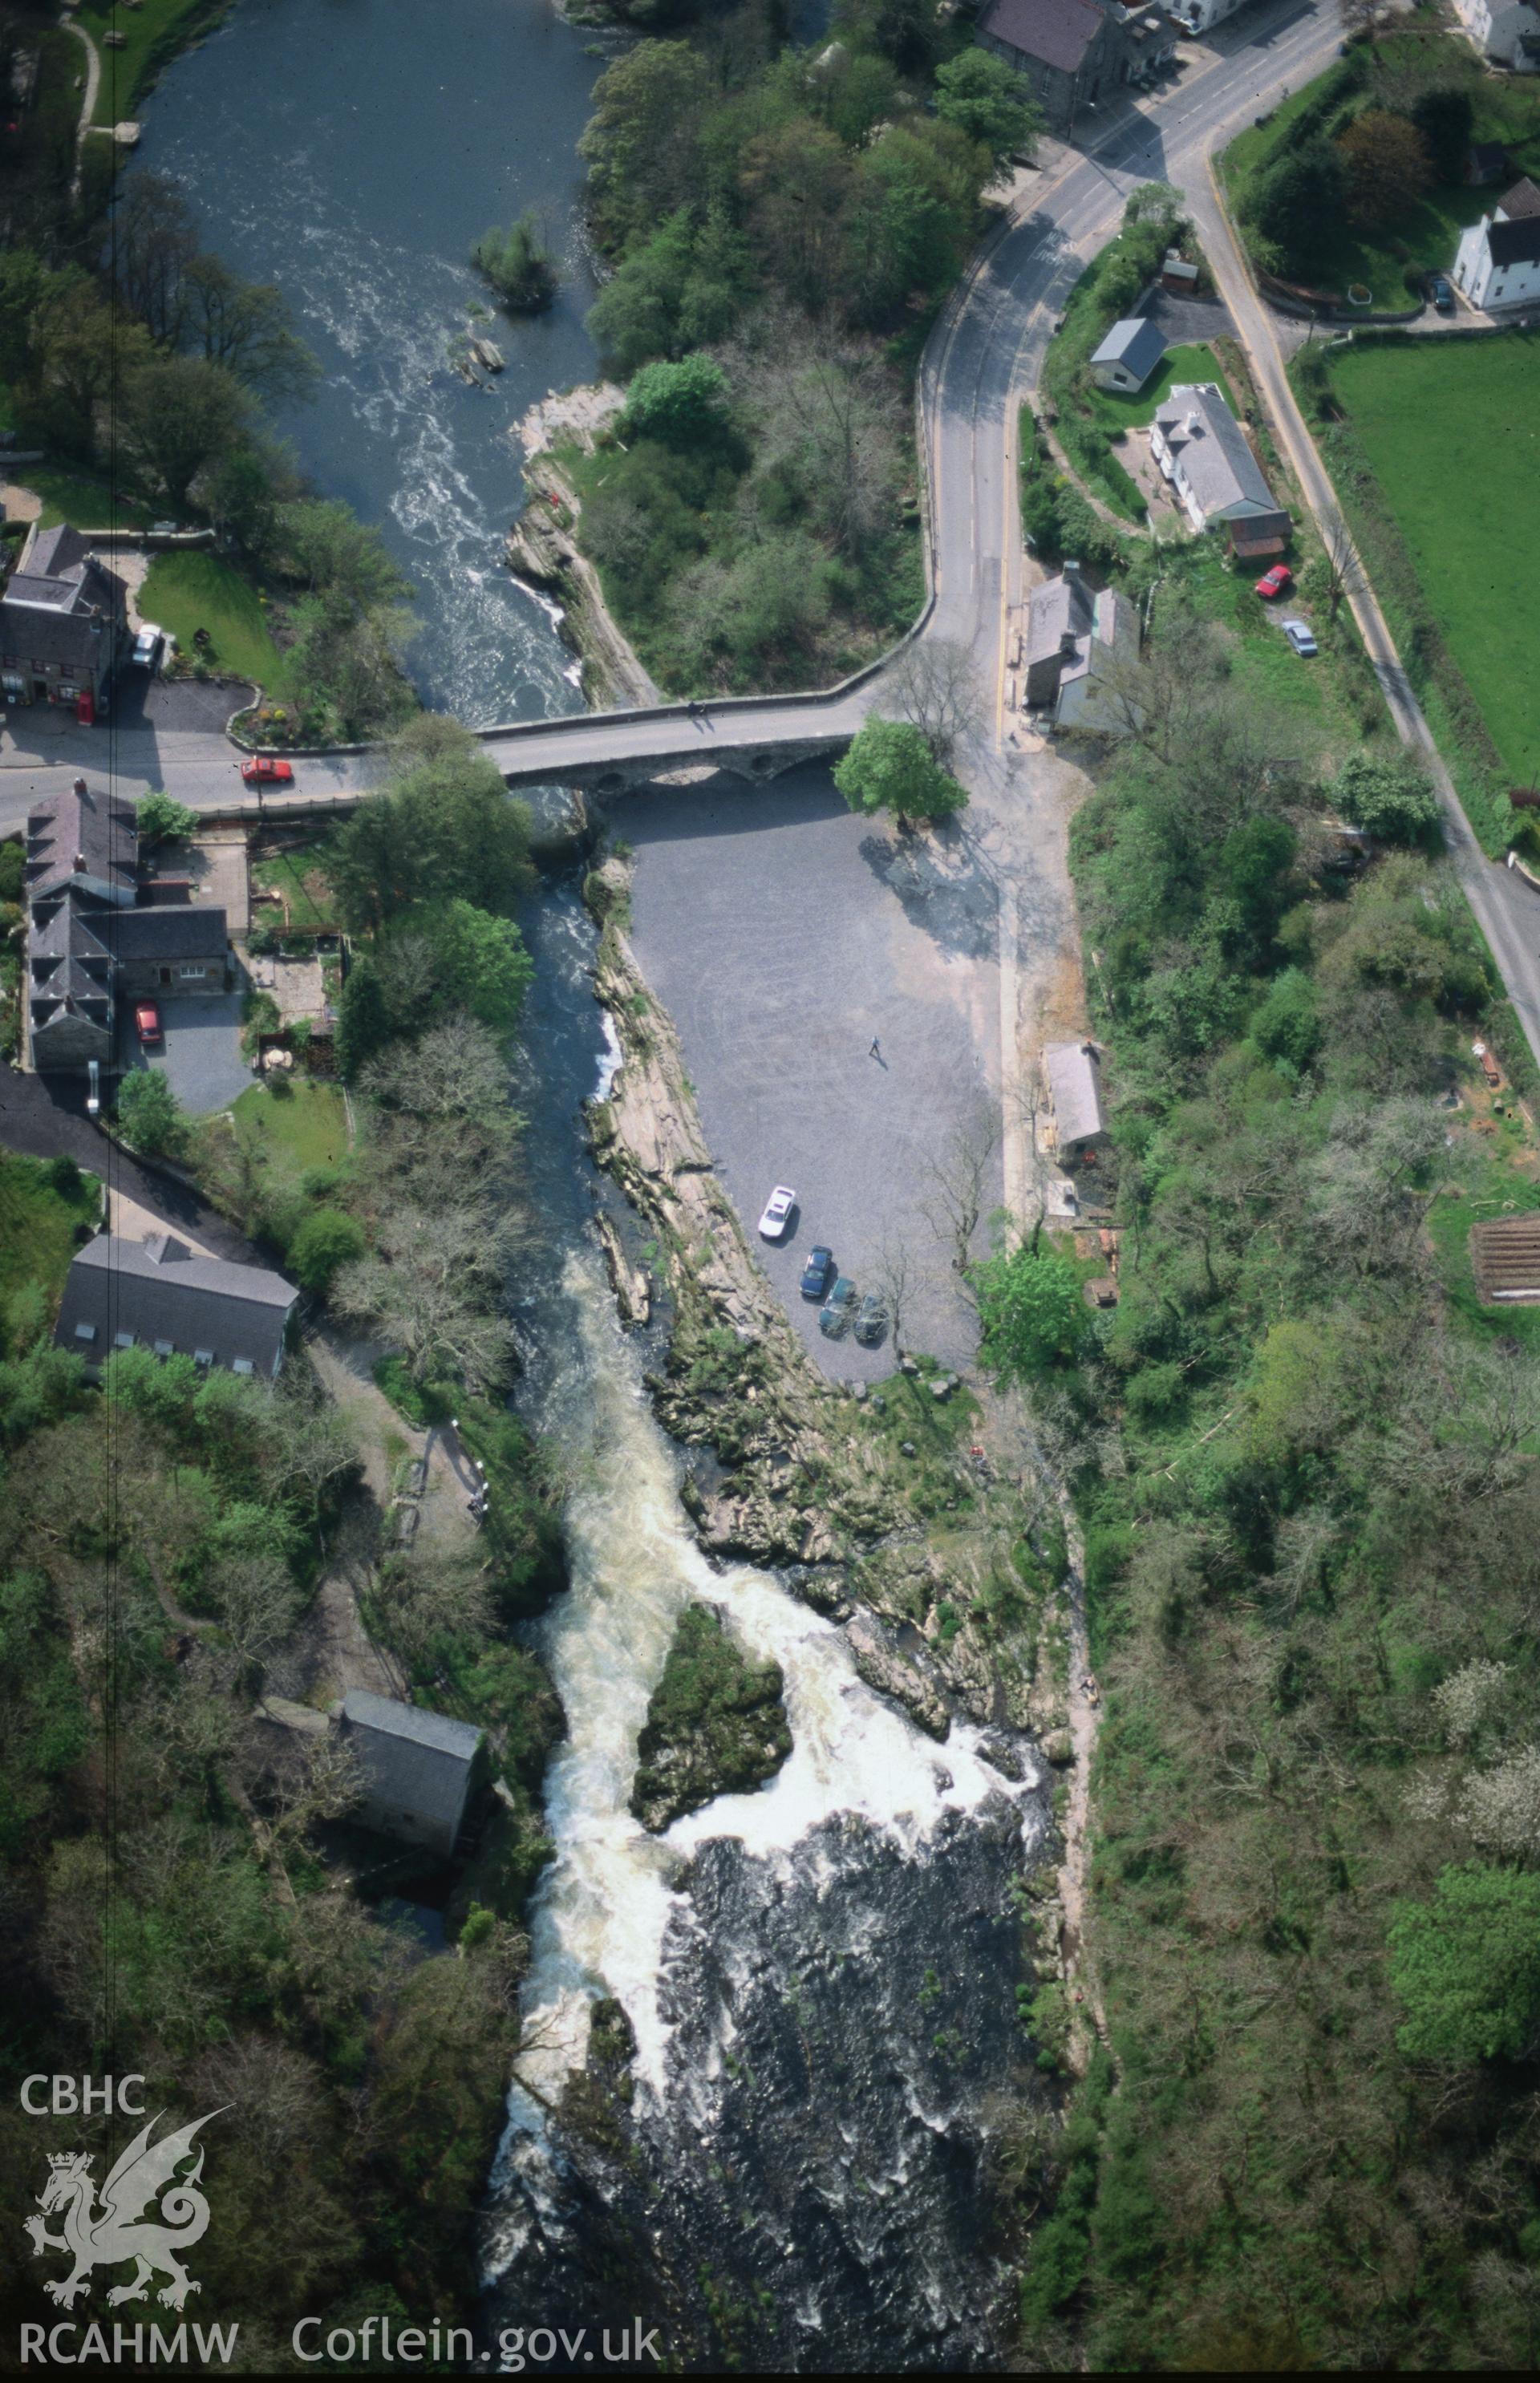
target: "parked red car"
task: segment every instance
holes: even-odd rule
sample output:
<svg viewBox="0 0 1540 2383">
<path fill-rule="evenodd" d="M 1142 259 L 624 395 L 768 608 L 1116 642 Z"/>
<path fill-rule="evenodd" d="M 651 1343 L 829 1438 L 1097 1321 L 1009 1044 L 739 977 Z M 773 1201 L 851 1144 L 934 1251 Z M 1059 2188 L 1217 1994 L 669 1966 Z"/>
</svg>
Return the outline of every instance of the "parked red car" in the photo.
<svg viewBox="0 0 1540 2383">
<path fill-rule="evenodd" d="M 1280 596 L 1294 585 L 1292 570 L 1286 564 L 1280 563 L 1272 567 L 1255 585 L 1255 594 L 1265 600 L 1271 600 Z"/>
<path fill-rule="evenodd" d="M 260 755 L 241 764 L 241 776 L 248 784 L 292 784 L 294 775 L 291 764 L 286 760 Z"/>
<path fill-rule="evenodd" d="M 144 1003 L 136 1006 L 134 1014 L 137 1034 L 142 1046 L 160 1042 L 162 1031 L 158 1009 L 154 1003 Z"/>
</svg>

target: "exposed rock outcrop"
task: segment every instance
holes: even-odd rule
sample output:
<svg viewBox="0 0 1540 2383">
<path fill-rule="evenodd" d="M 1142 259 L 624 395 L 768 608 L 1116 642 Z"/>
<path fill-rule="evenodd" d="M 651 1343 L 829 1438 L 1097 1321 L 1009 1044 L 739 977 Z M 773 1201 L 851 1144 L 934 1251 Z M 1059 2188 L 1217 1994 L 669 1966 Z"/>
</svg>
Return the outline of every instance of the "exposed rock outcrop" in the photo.
<svg viewBox="0 0 1540 2383">
<path fill-rule="evenodd" d="M 782 1700 L 783 1680 L 780 1665 L 772 1661 L 757 1661 L 748 1655 L 714 1608 L 692 1604 L 681 1617 L 641 1735 L 630 1809 L 648 1831 L 659 1833 L 683 1814 L 700 1809 L 722 1794 L 752 1791 L 774 1775 L 793 1748 Z"/>
</svg>

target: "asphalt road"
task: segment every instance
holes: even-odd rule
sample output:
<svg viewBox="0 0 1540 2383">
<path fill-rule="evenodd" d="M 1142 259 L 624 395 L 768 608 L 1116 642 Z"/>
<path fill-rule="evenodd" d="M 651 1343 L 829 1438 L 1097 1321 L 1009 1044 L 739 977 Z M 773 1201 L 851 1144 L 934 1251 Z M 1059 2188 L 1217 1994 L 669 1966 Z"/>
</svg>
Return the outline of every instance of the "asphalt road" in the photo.
<svg viewBox="0 0 1540 2383">
<path fill-rule="evenodd" d="M 180 1224 L 208 1248 L 237 1262 L 257 1263 L 257 1253 L 231 1226 L 176 1177 L 133 1158 L 117 1147 L 85 1114 L 86 1086 L 83 1080 L 20 1074 L 7 1063 L 0 1060 L 0 1147 L 43 1159 L 68 1154 L 85 1169 L 105 1179 L 115 1192 L 171 1224 Z"/>
<path fill-rule="evenodd" d="M 1540 1061 L 1540 895 L 1516 872 L 1488 859 L 1476 840 L 1403 667 L 1368 577 L 1354 557 L 1348 596 L 1398 735 L 1426 759 L 1442 805 L 1446 833 L 1456 871 L 1499 968 L 1531 1049 Z M 1295 475 L 1318 521 L 1337 512 L 1335 492 L 1286 375 L 1286 357 L 1274 319 L 1255 291 L 1211 182 L 1192 193 L 1194 211 L 1207 252 Z"/>
</svg>

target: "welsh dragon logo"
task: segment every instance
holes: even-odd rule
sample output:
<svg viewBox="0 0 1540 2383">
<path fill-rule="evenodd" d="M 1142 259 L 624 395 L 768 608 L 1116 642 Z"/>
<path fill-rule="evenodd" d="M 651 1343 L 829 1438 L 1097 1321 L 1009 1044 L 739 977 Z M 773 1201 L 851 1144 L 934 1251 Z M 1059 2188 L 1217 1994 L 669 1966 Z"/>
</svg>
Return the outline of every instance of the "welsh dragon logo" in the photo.
<svg viewBox="0 0 1540 2383">
<path fill-rule="evenodd" d="M 151 2118 L 115 2164 L 102 2186 L 99 2208 L 89 2154 L 51 2155 L 49 2179 L 38 2200 L 43 2214 L 24 2220 L 36 2257 L 55 2250 L 73 2256 L 73 2270 L 61 2280 L 46 2280 L 43 2289 L 55 2303 L 68 2308 L 81 2293 L 90 2293 L 92 2270 L 134 2261 L 134 2277 L 106 2293 L 107 2306 L 148 2299 L 151 2281 L 160 2275 L 170 2279 L 158 2294 L 159 2303 L 179 2312 L 200 2285 L 189 2278 L 178 2256 L 203 2237 L 210 2221 L 209 2204 L 200 2190 L 203 2153 L 200 2145 L 191 2171 L 178 2181 L 176 2170 L 192 2154 L 194 2135 L 218 2110 L 152 2143 L 151 2135 L 162 2114 Z M 49 2234 L 44 2217 L 62 2210 L 63 2232 Z M 146 2221 L 145 2213 L 153 2209 L 160 2222 Z"/>
</svg>

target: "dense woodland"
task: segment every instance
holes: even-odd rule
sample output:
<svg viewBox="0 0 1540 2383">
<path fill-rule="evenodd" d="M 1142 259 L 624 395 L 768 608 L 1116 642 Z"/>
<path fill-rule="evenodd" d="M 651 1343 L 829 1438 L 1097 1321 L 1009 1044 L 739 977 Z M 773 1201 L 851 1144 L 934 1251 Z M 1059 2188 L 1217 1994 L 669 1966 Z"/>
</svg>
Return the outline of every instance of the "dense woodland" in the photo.
<svg viewBox="0 0 1540 2383">
<path fill-rule="evenodd" d="M 694 39 L 646 40 L 600 76 L 584 141 L 590 222 L 615 268 L 588 321 L 610 368 L 631 378 L 627 418 L 593 457 L 566 459 L 582 500 L 581 535 L 627 632 L 661 684 L 682 691 L 808 683 L 854 666 L 909 624 L 924 598 L 912 407 L 913 370 L 935 309 L 979 235 L 983 193 L 1031 139 L 1036 118 L 1026 84 L 927 9 L 851 4 L 817 51 L 779 47 L 770 12 L 751 5 L 713 21 Z M 696 392 L 694 405 L 661 413 L 648 396 L 683 384 Z"/>
<path fill-rule="evenodd" d="M 526 817 L 453 722 L 425 719 L 405 734 L 383 788 L 341 829 L 328 860 L 359 953 L 342 1005 L 342 1061 L 352 1082 L 361 1139 L 343 1165 L 276 1191 L 249 1144 L 218 1124 L 194 1139 L 174 1110 L 161 1126 L 263 1253 L 282 1256 L 314 1298 L 400 1350 L 392 1388 L 419 1419 L 452 1395 L 466 1446 L 487 1464 L 492 1512 L 463 1554 L 431 1561 L 386 1547 L 345 1426 L 297 1355 L 276 1389 L 136 1350 L 113 1355 L 99 1389 L 49 1342 L 47 1299 L 35 1284 L 9 1297 L 0 1372 L 0 1962 L 5 1968 L 3 2290 L 18 2287 L 29 2258 L 19 2219 L 38 2191 L 36 2128 L 16 2110 L 18 2080 L 31 2071 L 145 2073 L 150 2104 L 187 2116 L 238 2101 L 242 2125 L 219 2145 L 220 2217 L 199 2253 L 209 2307 L 240 2310 L 242 2364 L 277 2364 L 292 2321 L 305 2311 L 464 2315 L 474 2287 L 474 2225 L 516 2050 L 524 1900 L 547 1857 L 537 1788 L 563 1717 L 546 1673 L 509 1631 L 563 1586 L 553 1487 L 530 1437 L 499 1402 L 511 1361 L 506 1288 L 519 1252 L 519 1122 L 508 1107 L 505 1050 L 531 966 L 505 908 L 529 883 Z M 437 1708 L 484 1724 L 507 1793 L 446 1913 L 452 1950 L 429 1957 L 347 1887 L 354 1778 L 331 1739 L 293 1738 L 253 1718 L 259 1692 L 308 1693 L 311 1609 L 322 1576 L 339 1568 L 357 1590 L 370 1628 Z"/>
<path fill-rule="evenodd" d="M 1179 578 L 1161 589 L 1148 656 L 1127 688 L 1133 731 L 1073 826 L 1074 858 L 1099 1024 L 1112 1051 L 1121 1302 L 1110 1318 L 1090 1315 L 1069 1260 L 1042 1238 L 979 1277 L 986 1356 L 1030 1389 L 1042 1432 L 1074 1482 L 1087 1533 L 1087 1594 L 1105 1711 L 1095 1780 L 1092 1942 L 1108 2035 L 1061 2137 L 1025 2130 L 1023 2197 L 1053 2196 L 1026 2263 L 1022 2315 L 1030 2354 L 1115 2367 L 1532 2364 L 1539 2268 L 1540 1684 L 1535 1669 L 1540 1347 L 1531 1316 L 1477 1307 L 1463 1244 L 1475 1216 L 1540 1205 L 1533 1137 L 1480 1086 L 1469 1044 L 1485 1029 L 1522 1083 L 1533 1071 L 1437 840 L 1432 799 L 1412 763 L 1361 749 L 1328 777 L 1289 759 L 1299 733 L 1234 686 L 1228 644 L 1193 611 Z M 1352 865 L 1329 821 L 1370 821 L 1380 857 Z"/>
</svg>

